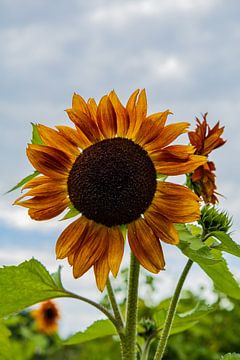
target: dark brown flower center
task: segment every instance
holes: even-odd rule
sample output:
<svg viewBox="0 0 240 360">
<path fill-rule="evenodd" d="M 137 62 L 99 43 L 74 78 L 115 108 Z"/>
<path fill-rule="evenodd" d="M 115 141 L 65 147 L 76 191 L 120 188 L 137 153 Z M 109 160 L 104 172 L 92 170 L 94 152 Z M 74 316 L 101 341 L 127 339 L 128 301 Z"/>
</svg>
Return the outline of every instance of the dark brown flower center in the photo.
<svg viewBox="0 0 240 360">
<path fill-rule="evenodd" d="M 131 140 L 123 138 L 115 138 L 101 141 L 85 149 L 77 158 L 70 172 L 68 180 L 68 190 L 70 199 L 76 209 L 89 219 L 93 220 L 109 227 L 116 225 L 126 224 L 135 220 L 141 216 L 151 203 L 156 190 L 156 173 L 155 168 L 150 158 L 145 150 L 140 146 Z"/>
<path fill-rule="evenodd" d="M 56 315 L 54 310 L 51 308 L 47 308 L 44 313 L 44 316 L 46 320 L 50 320 L 55 318 Z"/>
</svg>

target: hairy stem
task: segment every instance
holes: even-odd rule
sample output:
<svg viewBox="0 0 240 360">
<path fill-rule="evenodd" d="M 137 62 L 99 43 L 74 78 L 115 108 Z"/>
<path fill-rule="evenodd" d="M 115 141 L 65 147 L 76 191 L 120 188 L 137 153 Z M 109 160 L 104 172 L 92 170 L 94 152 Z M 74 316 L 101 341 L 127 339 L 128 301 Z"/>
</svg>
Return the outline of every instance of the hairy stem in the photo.
<svg viewBox="0 0 240 360">
<path fill-rule="evenodd" d="M 125 345 L 124 343 L 126 356 L 126 360 L 136 360 L 136 348 L 137 326 L 137 315 L 138 291 L 139 273 L 140 267 L 139 263 L 132 252 L 131 254 L 130 267 L 129 271 L 128 290 L 127 305 L 126 316 L 126 320 Z"/>
<path fill-rule="evenodd" d="M 172 325 L 175 313 L 176 313 L 176 309 L 181 291 L 185 280 L 191 267 L 193 263 L 193 261 L 189 259 L 185 266 L 177 284 L 173 297 L 172 297 L 171 301 L 165 321 L 164 325 L 158 345 L 155 355 L 154 360 L 161 360 L 163 357 L 167 343 Z"/>
<path fill-rule="evenodd" d="M 124 328 L 124 325 L 121 312 L 117 303 L 115 295 L 109 278 L 108 277 L 107 284 L 107 290 L 110 303 L 116 320 L 117 321 L 119 330 Z"/>
</svg>

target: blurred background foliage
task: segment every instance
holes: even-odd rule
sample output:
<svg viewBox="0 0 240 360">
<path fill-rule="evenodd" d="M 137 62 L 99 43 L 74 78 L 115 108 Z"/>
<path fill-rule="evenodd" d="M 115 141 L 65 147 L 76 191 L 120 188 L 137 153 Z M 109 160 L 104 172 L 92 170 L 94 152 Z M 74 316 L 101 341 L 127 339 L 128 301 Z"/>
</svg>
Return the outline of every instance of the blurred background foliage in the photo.
<svg viewBox="0 0 240 360">
<path fill-rule="evenodd" d="M 164 360 L 201 360 L 219 360 L 223 354 L 231 352 L 240 353 L 240 302 L 230 299 L 214 290 L 215 300 L 210 307 L 205 296 L 204 288 L 200 288 L 197 294 L 190 291 L 183 291 L 177 310 L 177 316 L 175 320 Z M 108 360 L 120 360 L 120 346 L 117 336 L 111 336 L 86 342 L 78 345 L 70 346 L 65 346 L 58 333 L 50 335 L 39 332 L 31 311 L 27 310 L 6 319 L 0 324 L 0 360 Z M 155 281 L 153 277 L 145 274 L 142 278 L 146 290 L 144 298 L 139 298 L 139 323 L 138 330 L 139 356 L 146 342 L 150 342 L 149 359 L 152 359 L 156 345 L 156 340 L 162 327 L 170 299 L 165 299 L 156 304 L 151 300 L 156 289 Z M 124 314 L 126 304 L 127 268 L 121 272 L 121 281 L 115 290 Z M 104 295 L 102 302 L 105 306 L 109 307 L 108 297 Z"/>
</svg>

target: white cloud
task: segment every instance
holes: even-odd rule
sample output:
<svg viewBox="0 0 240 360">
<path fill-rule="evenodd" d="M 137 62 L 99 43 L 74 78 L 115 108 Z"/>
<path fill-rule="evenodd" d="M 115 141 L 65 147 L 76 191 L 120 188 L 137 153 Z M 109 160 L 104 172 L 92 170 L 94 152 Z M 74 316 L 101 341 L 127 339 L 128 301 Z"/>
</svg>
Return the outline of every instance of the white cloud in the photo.
<svg viewBox="0 0 240 360">
<path fill-rule="evenodd" d="M 169 15 L 167 14 L 182 13 L 195 13 L 199 16 L 202 12 L 204 13 L 212 8 L 216 1 L 214 0 L 165 0 L 161 1 L 157 0 L 144 0 L 140 1 L 131 1 L 112 3 L 110 6 L 108 2 L 106 6 L 102 6 L 98 8 L 90 15 L 90 19 L 95 23 L 109 25 L 110 22 L 114 27 L 121 27 L 131 22 L 131 21 L 135 21 L 142 17 L 159 17 L 159 18 Z"/>
</svg>

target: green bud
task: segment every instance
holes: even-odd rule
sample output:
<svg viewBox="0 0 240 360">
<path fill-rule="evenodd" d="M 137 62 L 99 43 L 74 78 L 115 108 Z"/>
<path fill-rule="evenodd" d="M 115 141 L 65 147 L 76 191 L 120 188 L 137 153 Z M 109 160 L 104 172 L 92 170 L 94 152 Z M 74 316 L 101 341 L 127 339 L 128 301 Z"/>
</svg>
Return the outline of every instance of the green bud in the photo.
<svg viewBox="0 0 240 360">
<path fill-rule="evenodd" d="M 201 210 L 201 217 L 198 223 L 202 226 L 204 234 L 205 233 L 210 233 L 214 231 L 221 231 L 227 233 L 232 225 L 232 217 L 229 217 L 229 215 L 226 211 L 222 211 L 219 209 L 215 207 L 210 205 L 205 205 Z"/>
<path fill-rule="evenodd" d="M 142 329 L 142 331 L 138 332 L 138 335 L 144 338 L 148 338 L 150 336 L 154 335 L 156 333 L 157 329 L 157 327 L 154 321 L 148 318 L 142 318 L 139 323 Z"/>
</svg>

